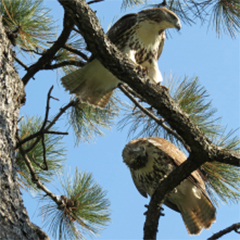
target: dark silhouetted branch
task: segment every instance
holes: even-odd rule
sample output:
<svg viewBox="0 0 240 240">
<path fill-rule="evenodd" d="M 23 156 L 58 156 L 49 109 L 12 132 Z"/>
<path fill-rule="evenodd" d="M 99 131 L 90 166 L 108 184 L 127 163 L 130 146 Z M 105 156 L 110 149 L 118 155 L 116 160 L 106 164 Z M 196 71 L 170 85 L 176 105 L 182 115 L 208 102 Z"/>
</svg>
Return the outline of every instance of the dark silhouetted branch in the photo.
<svg viewBox="0 0 240 240">
<path fill-rule="evenodd" d="M 83 53 L 75 48 L 68 44 L 66 44 L 62 47 L 65 49 L 71 52 L 76 54 L 82 58 L 87 61 L 89 60 L 88 56 Z"/>
<path fill-rule="evenodd" d="M 28 82 L 39 70 L 44 69 L 44 66 L 47 64 L 51 63 L 55 55 L 58 51 L 60 48 L 64 46 L 71 32 L 74 25 L 72 19 L 65 14 L 64 19 L 64 26 L 61 34 L 55 43 L 40 57 L 36 63 L 29 67 L 27 72 L 23 78 L 22 79 L 22 80 L 25 86 Z"/>
<path fill-rule="evenodd" d="M 59 206 L 62 205 L 62 202 L 58 197 L 45 187 L 45 186 L 39 179 L 39 177 L 36 172 L 31 162 L 22 146 L 21 147 L 20 145 L 19 150 L 21 154 L 22 155 L 27 167 L 28 167 L 29 171 L 30 172 L 33 183 L 35 183 L 37 187 L 45 192 L 48 196 L 52 198 L 52 200 L 58 204 Z"/>
<path fill-rule="evenodd" d="M 29 67 L 22 62 L 21 60 L 16 57 L 14 57 L 17 63 L 23 67 L 27 72 L 29 68 Z"/>
<path fill-rule="evenodd" d="M 48 119 L 50 107 L 50 99 L 57 99 L 51 96 L 51 92 L 53 88 L 53 85 L 48 92 L 47 100 L 45 116 L 43 123 L 40 130 L 37 132 L 19 141 L 16 146 L 15 149 L 19 148 L 20 146 L 29 141 L 35 139 L 34 143 L 27 149 L 25 149 L 25 152 L 28 152 L 32 150 L 42 138 L 44 134 L 59 134 L 66 135 L 69 133 L 65 132 L 49 131 L 49 130 L 56 122 L 65 111 L 69 108 L 73 106 L 74 106 L 75 102 L 74 100 L 71 100 L 65 107 L 61 108 L 59 112 L 54 118 L 52 121 L 49 121 Z"/>
<path fill-rule="evenodd" d="M 69 60 L 70 61 L 65 61 L 58 63 L 50 65 L 46 65 L 42 67 L 44 68 L 41 69 L 50 70 L 51 70 L 59 68 L 66 66 L 73 66 L 82 67 L 87 63 L 81 62 L 83 61 L 79 61 Z"/>
<path fill-rule="evenodd" d="M 101 2 L 105 0 L 93 0 L 86 3 L 89 5 L 95 3 Z"/>
<path fill-rule="evenodd" d="M 232 231 L 234 231 L 239 234 L 240 233 L 239 231 L 240 227 L 240 223 L 236 223 L 230 226 L 225 229 L 222 230 L 217 233 L 214 234 L 209 238 L 206 240 L 214 240 L 218 239 L 224 235 L 231 232 Z"/>
</svg>

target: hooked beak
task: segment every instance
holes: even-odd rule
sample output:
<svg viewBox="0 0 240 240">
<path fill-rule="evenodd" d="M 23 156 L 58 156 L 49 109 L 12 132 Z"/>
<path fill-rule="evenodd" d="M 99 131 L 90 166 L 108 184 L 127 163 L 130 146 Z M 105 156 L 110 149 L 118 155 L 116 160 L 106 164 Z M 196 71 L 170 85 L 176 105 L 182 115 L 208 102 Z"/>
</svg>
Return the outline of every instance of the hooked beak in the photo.
<svg viewBox="0 0 240 240">
<path fill-rule="evenodd" d="M 181 24 L 179 23 L 177 23 L 176 26 L 175 26 L 178 31 L 181 29 Z"/>
</svg>

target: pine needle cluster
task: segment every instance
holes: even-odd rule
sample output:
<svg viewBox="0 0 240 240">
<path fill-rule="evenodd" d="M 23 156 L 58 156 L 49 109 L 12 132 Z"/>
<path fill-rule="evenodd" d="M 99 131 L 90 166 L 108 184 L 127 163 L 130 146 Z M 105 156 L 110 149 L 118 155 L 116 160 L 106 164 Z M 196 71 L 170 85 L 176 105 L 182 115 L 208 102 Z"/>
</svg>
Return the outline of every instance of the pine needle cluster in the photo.
<svg viewBox="0 0 240 240">
<path fill-rule="evenodd" d="M 60 197 L 65 204 L 62 208 L 58 206 L 50 199 L 44 199 L 49 202 L 41 207 L 41 216 L 44 216 L 45 225 L 49 226 L 49 230 L 55 239 L 85 239 L 84 235 L 87 234 L 91 236 L 98 235 L 101 229 L 108 224 L 110 220 L 109 216 L 110 212 L 109 208 L 110 204 L 106 196 L 106 194 L 98 184 L 94 182 L 92 174 L 79 171 L 76 167 L 74 178 L 69 175 L 68 174 L 66 179 L 61 178 L 60 180 L 64 194 Z"/>
<path fill-rule="evenodd" d="M 45 142 L 44 140 L 45 147 L 44 151 L 41 141 L 31 150 L 27 154 L 33 165 L 35 169 L 38 173 L 39 179 L 44 183 L 50 183 L 53 179 L 55 175 L 61 173 L 63 169 L 63 165 L 65 160 L 66 154 L 65 155 L 66 149 L 63 144 L 62 140 L 63 136 L 50 134 L 45 134 Z M 21 187 L 22 187 L 26 190 L 30 190 L 40 191 L 32 181 L 31 175 L 29 170 L 25 163 L 24 158 L 17 149 L 16 154 L 16 161 L 18 176 L 18 181 Z M 43 121 L 40 117 L 35 116 L 33 117 L 27 117 L 20 121 L 19 138 L 21 140 L 39 131 L 42 125 Z M 35 139 L 33 139 L 23 144 L 22 148 L 27 149 L 34 143 Z M 48 171 L 42 169 L 41 166 L 45 167 L 44 166 L 44 154 L 48 164 Z M 54 128 L 51 130 L 55 130 Z"/>
<path fill-rule="evenodd" d="M 40 49 L 48 46 L 47 41 L 51 41 L 55 35 L 53 27 L 54 22 L 52 18 L 49 14 L 50 10 L 43 6 L 43 0 L 7 0 L 0 0 L 0 11 L 2 15 L 3 19 L 3 24 L 8 27 L 12 31 L 17 34 L 16 42 L 19 49 L 24 48 L 29 50 L 36 49 Z"/>
</svg>

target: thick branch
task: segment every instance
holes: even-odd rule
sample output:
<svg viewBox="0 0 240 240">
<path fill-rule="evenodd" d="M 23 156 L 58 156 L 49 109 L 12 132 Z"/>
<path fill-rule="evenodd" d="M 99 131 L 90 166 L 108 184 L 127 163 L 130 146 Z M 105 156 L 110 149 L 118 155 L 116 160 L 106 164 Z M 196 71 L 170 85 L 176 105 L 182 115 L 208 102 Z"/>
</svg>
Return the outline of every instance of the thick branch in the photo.
<svg viewBox="0 0 240 240">
<path fill-rule="evenodd" d="M 64 26 L 61 34 L 57 40 L 52 46 L 52 47 L 47 50 L 38 60 L 36 63 L 29 67 L 28 71 L 24 77 L 23 76 L 22 80 L 25 86 L 31 78 L 40 70 L 43 69 L 46 64 L 51 62 L 51 61 L 59 49 L 64 45 L 68 38 L 71 32 L 74 25 L 72 19 L 70 18 L 65 14 L 64 21 Z"/>
<path fill-rule="evenodd" d="M 209 238 L 206 240 L 214 240 L 218 239 L 224 235 L 231 232 L 231 231 L 235 231 L 235 232 L 239 233 L 238 229 L 240 229 L 240 223 L 236 223 L 230 226 L 225 229 L 222 230 L 217 233 L 214 234 Z"/>
</svg>

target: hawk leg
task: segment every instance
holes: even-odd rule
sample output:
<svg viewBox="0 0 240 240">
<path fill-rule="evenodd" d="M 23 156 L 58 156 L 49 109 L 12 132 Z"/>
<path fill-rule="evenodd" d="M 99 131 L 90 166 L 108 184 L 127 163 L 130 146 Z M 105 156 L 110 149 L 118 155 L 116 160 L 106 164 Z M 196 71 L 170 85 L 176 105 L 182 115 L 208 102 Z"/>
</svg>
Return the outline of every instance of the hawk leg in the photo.
<svg viewBox="0 0 240 240">
<path fill-rule="evenodd" d="M 148 67 L 143 67 L 140 65 L 139 64 L 136 68 L 137 71 L 136 71 L 138 75 L 141 71 L 144 76 L 147 75 L 148 75 L 149 72 L 147 68 Z"/>
<path fill-rule="evenodd" d="M 162 85 L 161 86 L 161 82 L 158 82 L 157 85 L 161 87 L 166 91 L 168 91 L 168 88 L 166 86 Z"/>
</svg>

